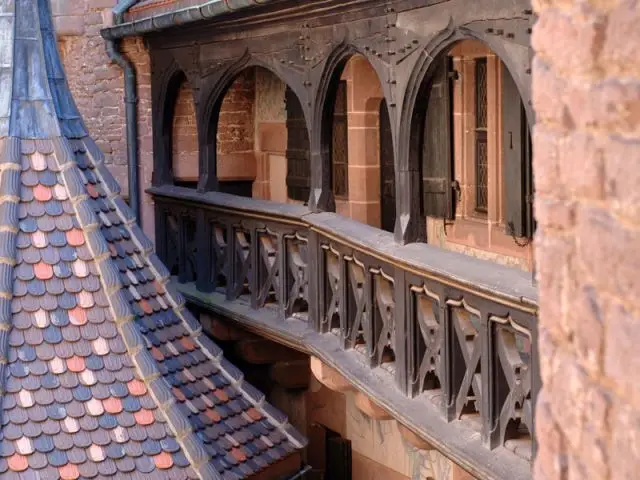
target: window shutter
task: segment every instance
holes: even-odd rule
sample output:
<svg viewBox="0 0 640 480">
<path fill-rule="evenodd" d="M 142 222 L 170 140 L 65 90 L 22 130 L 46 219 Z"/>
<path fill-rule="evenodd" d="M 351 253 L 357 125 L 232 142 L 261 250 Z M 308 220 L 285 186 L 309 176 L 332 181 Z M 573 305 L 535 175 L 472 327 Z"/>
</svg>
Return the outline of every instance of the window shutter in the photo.
<svg viewBox="0 0 640 480">
<path fill-rule="evenodd" d="M 423 151 L 422 174 L 423 214 L 428 216 L 453 219 L 455 215 L 455 191 L 452 184 L 453 175 L 452 144 L 452 125 L 451 66 L 451 59 L 446 55 L 443 60 L 436 60 L 439 64 L 433 78 L 429 95 L 425 123 Z"/>
<path fill-rule="evenodd" d="M 531 166 L 531 143 L 524 107 L 516 84 L 504 63 L 502 69 L 502 115 L 503 149 L 504 189 L 505 215 L 505 225 L 506 233 L 518 237 L 530 237 L 533 232 L 533 226 Z"/>
<path fill-rule="evenodd" d="M 386 100 L 383 99 L 380 106 L 379 113 L 380 154 L 381 176 L 380 174 L 381 189 L 381 225 L 383 230 L 390 232 L 394 231 L 396 216 L 395 166 L 394 159 L 392 131 L 390 118 Z"/>
<path fill-rule="evenodd" d="M 295 93 L 288 86 L 285 92 L 285 96 L 287 120 L 287 150 L 286 154 L 287 160 L 287 174 L 286 181 L 288 197 L 294 200 L 308 202 L 310 195 L 310 145 L 308 133 L 302 107 Z"/>
<path fill-rule="evenodd" d="M 352 458 L 351 441 L 345 439 L 340 437 L 329 437 L 327 440 L 327 466 L 325 478 L 333 480 L 352 480 Z"/>
<path fill-rule="evenodd" d="M 332 174 L 333 192 L 336 197 L 344 197 L 348 196 L 348 137 L 347 82 L 342 80 L 338 84 L 336 94 L 332 130 Z"/>
</svg>

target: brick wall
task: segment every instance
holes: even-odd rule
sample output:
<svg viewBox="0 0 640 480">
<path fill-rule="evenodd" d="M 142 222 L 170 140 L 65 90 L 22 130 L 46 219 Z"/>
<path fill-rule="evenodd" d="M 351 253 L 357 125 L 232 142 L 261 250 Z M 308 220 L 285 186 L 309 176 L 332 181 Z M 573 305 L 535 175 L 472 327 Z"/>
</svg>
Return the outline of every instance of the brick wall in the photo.
<svg viewBox="0 0 640 480">
<path fill-rule="evenodd" d="M 254 151 L 254 122 L 253 111 L 255 99 L 255 69 L 246 69 L 234 82 L 225 95 L 221 109 L 218 125 L 217 138 L 217 151 L 219 155 L 237 152 Z"/>
<path fill-rule="evenodd" d="M 254 150 L 255 143 L 254 132 L 255 75 L 255 69 L 247 69 L 239 75 L 227 91 L 222 104 L 217 127 L 217 177 L 222 182 L 233 180 L 252 181 L 256 178 L 256 160 Z"/>
<path fill-rule="evenodd" d="M 637 1 L 625 0 L 574 1 L 568 0 L 539 0 L 534 2 L 539 17 L 532 40 L 537 55 L 533 66 L 534 106 L 538 118 L 534 136 L 534 166 L 538 228 L 536 250 L 540 295 L 540 352 L 543 387 L 538 404 L 536 428 L 540 446 L 535 466 L 536 479 L 636 479 L 640 470 L 640 357 L 637 344 L 640 334 L 640 187 L 640 64 L 636 55 L 640 42 L 640 6 Z"/>
<path fill-rule="evenodd" d="M 253 197 L 268 199 L 284 203 L 288 202 L 286 181 L 287 171 L 287 162 L 286 155 L 287 143 L 286 110 L 285 95 L 286 85 L 273 73 L 266 69 L 258 67 L 255 71 L 255 96 L 254 119 L 256 166 L 256 179 L 253 185 Z"/>
<path fill-rule="evenodd" d="M 52 0 L 51 4 L 59 41 L 59 45 L 70 88 L 91 135 L 105 154 L 110 169 L 121 185 L 124 195 L 128 196 L 126 138 L 123 73 L 120 68 L 111 64 L 105 50 L 105 44 L 99 33 L 100 29 L 112 22 L 111 9 L 115 4 L 116 0 Z M 138 76 L 139 115 L 140 175 L 141 190 L 150 185 L 153 161 L 151 117 L 150 63 L 148 54 L 140 39 L 127 39 L 123 44 L 123 51 L 135 63 Z M 143 193 L 142 198 L 142 221 L 145 232 L 153 238 L 154 230 L 153 207 L 151 198 Z"/>
<path fill-rule="evenodd" d="M 195 105 L 193 97 L 193 91 L 189 83 L 185 80 L 180 87 L 177 95 L 173 121 L 172 142 L 172 157 L 174 178 L 178 180 L 197 182 L 199 170 L 198 159 L 199 154 L 198 139 L 198 133 L 196 121 Z"/>
</svg>

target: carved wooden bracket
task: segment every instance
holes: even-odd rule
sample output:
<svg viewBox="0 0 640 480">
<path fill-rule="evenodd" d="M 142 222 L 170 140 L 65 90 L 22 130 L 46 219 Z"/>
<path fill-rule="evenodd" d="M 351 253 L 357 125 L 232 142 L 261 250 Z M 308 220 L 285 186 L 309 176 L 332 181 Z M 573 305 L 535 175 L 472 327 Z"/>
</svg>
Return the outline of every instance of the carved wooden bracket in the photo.
<svg viewBox="0 0 640 480">
<path fill-rule="evenodd" d="M 234 342 L 253 335 L 247 332 L 232 326 L 226 322 L 222 321 L 214 316 L 203 312 L 200 316 L 200 321 L 205 332 L 220 341 L 230 341 Z"/>
<path fill-rule="evenodd" d="M 245 361 L 251 364 L 258 365 L 263 365 L 274 364 L 279 362 L 297 360 L 304 360 L 307 355 L 291 349 L 281 344 L 270 341 L 259 337 L 253 338 L 246 338 L 239 341 L 235 346 L 235 350 L 238 356 Z"/>
<path fill-rule="evenodd" d="M 311 374 L 309 360 L 310 359 L 306 358 L 303 360 L 296 360 L 279 362 L 271 366 L 269 372 L 270 378 L 281 386 L 286 389 L 307 389 L 309 385 Z"/>
</svg>

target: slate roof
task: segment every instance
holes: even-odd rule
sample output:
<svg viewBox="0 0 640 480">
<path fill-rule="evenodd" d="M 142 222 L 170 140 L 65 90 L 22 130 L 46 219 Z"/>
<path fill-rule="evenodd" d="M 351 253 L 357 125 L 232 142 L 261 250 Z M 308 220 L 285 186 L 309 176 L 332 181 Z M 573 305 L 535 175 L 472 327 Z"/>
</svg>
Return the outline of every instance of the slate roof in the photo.
<svg viewBox="0 0 640 480">
<path fill-rule="evenodd" d="M 201 328 L 171 284 L 169 274 L 120 195 L 120 187 L 104 165 L 104 157 L 88 134 L 68 89 L 58 53 L 50 15 L 49 0 L 0 0 L 0 399 L 0 475 L 5 479 L 147 478 L 152 479 L 243 479 L 288 456 L 307 441 L 289 425 L 285 416 L 265 401 L 264 395 L 243 380 L 242 373 L 224 358 L 222 350 L 202 333 Z"/>
</svg>

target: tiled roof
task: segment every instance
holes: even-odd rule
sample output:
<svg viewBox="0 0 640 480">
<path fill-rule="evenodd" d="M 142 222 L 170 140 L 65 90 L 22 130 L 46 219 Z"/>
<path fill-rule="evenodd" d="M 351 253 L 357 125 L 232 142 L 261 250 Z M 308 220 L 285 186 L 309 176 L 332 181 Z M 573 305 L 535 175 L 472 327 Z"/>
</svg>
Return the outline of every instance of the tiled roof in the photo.
<svg viewBox="0 0 640 480">
<path fill-rule="evenodd" d="M 48 0 L 0 0 L 0 39 L 11 38 L 16 53 L 11 60 L 3 55 L 4 41 L 0 41 L 0 92 L 10 91 L 9 109 L 3 112 L 0 100 L 0 393 L 2 399 L 0 441 L 0 475 L 4 478 L 35 479 L 120 478 L 243 479 L 292 453 L 306 442 L 288 423 L 286 417 L 265 401 L 263 395 L 243 380 L 242 373 L 223 357 L 223 352 L 203 334 L 199 324 L 185 307 L 183 298 L 172 287 L 168 273 L 122 199 L 118 185 L 105 166 L 103 156 L 87 133 L 70 95 L 55 46 Z"/>
</svg>

